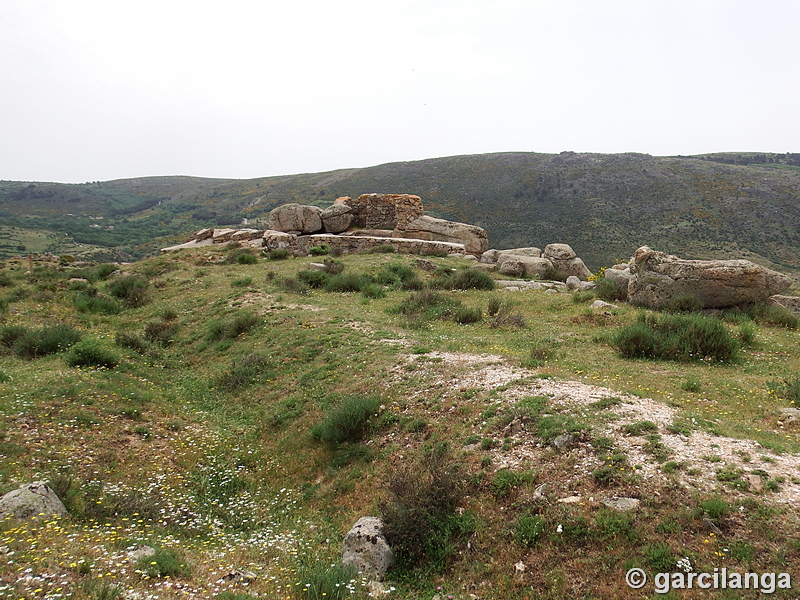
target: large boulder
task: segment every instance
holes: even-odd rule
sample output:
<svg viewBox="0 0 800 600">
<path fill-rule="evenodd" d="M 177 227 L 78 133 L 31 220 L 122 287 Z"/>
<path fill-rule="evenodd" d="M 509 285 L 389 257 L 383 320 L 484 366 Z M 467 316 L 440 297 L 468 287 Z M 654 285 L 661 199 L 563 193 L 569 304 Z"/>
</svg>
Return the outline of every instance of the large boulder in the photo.
<svg viewBox="0 0 800 600">
<path fill-rule="evenodd" d="M 773 295 L 781 293 L 790 287 L 792 279 L 788 276 L 745 260 L 686 260 L 643 246 L 636 250 L 631 262 L 631 275 L 628 287 L 628 299 L 630 303 L 656 309 L 665 307 L 677 298 L 694 297 L 704 308 L 722 308 L 763 301 Z"/>
<path fill-rule="evenodd" d="M 582 280 L 585 280 L 592 275 L 591 271 L 586 267 L 583 261 L 579 258 L 571 247 L 567 244 L 556 243 L 547 245 L 544 250 L 542 256 L 551 262 L 556 273 L 562 277 L 567 278 L 571 276 L 575 276 Z"/>
<path fill-rule="evenodd" d="M 574 258 L 577 256 L 573 249 L 568 244 L 557 243 L 553 244 L 548 244 L 544 250 L 543 257 L 555 260 L 569 260 Z"/>
<path fill-rule="evenodd" d="M 386 541 L 383 532 L 384 524 L 380 518 L 368 516 L 360 518 L 346 535 L 344 539 L 341 563 L 345 566 L 352 565 L 367 579 L 381 579 L 394 564 L 394 554 Z"/>
<path fill-rule="evenodd" d="M 263 247 L 267 250 L 271 250 L 280 249 L 292 252 L 296 251 L 297 240 L 297 236 L 292 234 L 287 233 L 274 230 L 266 230 L 263 234 Z"/>
<path fill-rule="evenodd" d="M 54 515 L 60 516 L 67 513 L 66 508 L 53 490 L 44 482 L 40 481 L 35 483 L 24 484 L 19 488 L 4 495 L 0 498 L 0 520 L 9 516 L 22 519 L 34 517 L 50 517 Z"/>
<path fill-rule="evenodd" d="M 545 275 L 553 269 L 553 265 L 548 259 L 529 256 L 503 253 L 499 256 L 496 264 L 500 273 L 514 275 L 514 271 L 522 269 L 519 276 L 524 275 L 535 277 L 540 277 Z"/>
<path fill-rule="evenodd" d="M 328 233 L 340 233 L 345 231 L 352 225 L 354 218 L 351 207 L 345 204 L 335 204 L 323 210 L 320 216 L 322 221 L 324 231 Z"/>
<path fill-rule="evenodd" d="M 408 237 L 426 240 L 436 240 L 463 244 L 467 253 L 479 256 L 488 250 L 488 238 L 485 230 L 477 226 L 473 225 L 439 219 L 424 215 L 407 222 L 402 230 L 398 229 L 402 237 Z"/>
<path fill-rule="evenodd" d="M 277 207 L 270 212 L 269 219 L 269 229 L 290 233 L 297 233 L 308 234 L 315 233 L 322 230 L 321 209 L 315 206 L 305 205 L 291 203 Z"/>
</svg>

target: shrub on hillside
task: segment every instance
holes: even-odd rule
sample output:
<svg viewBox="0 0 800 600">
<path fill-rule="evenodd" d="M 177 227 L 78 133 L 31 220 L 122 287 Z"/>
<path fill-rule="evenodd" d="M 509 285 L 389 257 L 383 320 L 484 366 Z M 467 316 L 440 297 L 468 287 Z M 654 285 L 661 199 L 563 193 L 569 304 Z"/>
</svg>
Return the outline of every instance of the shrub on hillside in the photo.
<svg viewBox="0 0 800 600">
<path fill-rule="evenodd" d="M 412 292 L 394 311 L 416 320 L 427 320 L 447 318 L 452 315 L 461 304 L 458 300 L 451 298 L 440 293 L 427 289 Z"/>
<path fill-rule="evenodd" d="M 113 351 L 102 344 L 99 340 L 92 338 L 84 338 L 72 346 L 65 358 L 67 362 L 70 366 L 74 366 L 112 368 L 116 367 L 120 361 L 119 356 Z"/>
<path fill-rule="evenodd" d="M 759 324 L 770 326 L 784 327 L 790 329 L 796 329 L 800 328 L 800 317 L 785 308 L 781 306 L 768 304 L 764 302 L 751 305 L 744 308 L 744 312 Z"/>
<path fill-rule="evenodd" d="M 219 387 L 229 389 L 237 389 L 251 385 L 257 381 L 269 370 L 270 366 L 269 362 L 263 355 L 252 353 L 248 353 L 239 360 L 234 362 L 223 374 L 219 376 L 217 382 Z"/>
<path fill-rule="evenodd" d="M 129 307 L 139 307 L 144 305 L 148 302 L 149 282 L 145 277 L 138 275 L 122 276 L 112 281 L 108 285 L 108 290 L 111 295 L 121 300 Z"/>
<path fill-rule="evenodd" d="M 122 310 L 118 301 L 113 298 L 97 294 L 97 289 L 92 287 L 76 295 L 73 300 L 73 304 L 78 312 L 84 313 L 112 315 L 117 314 Z"/>
<path fill-rule="evenodd" d="M 351 396 L 345 398 L 341 403 L 327 411 L 322 422 L 312 428 L 312 436 L 316 439 L 332 444 L 355 443 L 361 440 L 367 432 L 371 420 L 380 406 L 380 400 L 371 397 Z"/>
<path fill-rule="evenodd" d="M 309 253 L 313 256 L 321 256 L 331 254 L 331 245 L 323 243 L 318 245 L 312 246 L 309 249 Z"/>
<path fill-rule="evenodd" d="M 66 324 L 52 326 L 31 330 L 27 328 L 18 326 L 5 326 L 0 331 L 0 343 L 9 348 L 17 355 L 23 358 L 31 359 L 65 351 L 80 340 L 82 336 L 79 331 Z"/>
<path fill-rule="evenodd" d="M 297 273 L 297 279 L 302 283 L 308 287 L 316 289 L 324 288 L 331 276 L 326 272 L 312 269 L 307 269 Z"/>
<path fill-rule="evenodd" d="M 288 250 L 284 249 L 274 249 L 266 252 L 266 257 L 270 260 L 284 260 L 289 258 L 290 254 Z"/>
<path fill-rule="evenodd" d="M 346 293 L 347 292 L 358 292 L 364 287 L 372 283 L 372 279 L 367 276 L 354 273 L 339 273 L 330 277 L 324 286 L 325 291 Z"/>
<path fill-rule="evenodd" d="M 708 360 L 723 362 L 736 359 L 740 345 L 719 319 L 698 314 L 668 314 L 659 316 L 643 314 L 636 321 L 617 330 L 611 337 L 610 344 L 626 358 L 651 358 L 681 361 Z"/>
<path fill-rule="evenodd" d="M 596 284 L 593 290 L 597 297 L 606 301 L 623 301 L 627 299 L 627 286 L 623 283 L 603 277 L 596 280 Z"/>
<path fill-rule="evenodd" d="M 493 290 L 496 286 L 494 281 L 490 275 L 485 271 L 470 267 L 453 270 L 442 270 L 437 273 L 431 282 L 432 287 L 439 289 L 450 290 L 468 290 L 472 289 L 489 290 Z"/>
<path fill-rule="evenodd" d="M 374 280 L 379 284 L 406 290 L 417 290 L 422 289 L 424 285 L 413 268 L 402 263 L 396 262 L 385 264 L 374 276 Z"/>
<path fill-rule="evenodd" d="M 231 318 L 226 320 L 216 320 L 211 322 L 209 329 L 208 338 L 213 341 L 217 341 L 225 339 L 234 339 L 250 330 L 260 322 L 260 318 L 255 314 L 250 312 L 242 311 Z"/>
<path fill-rule="evenodd" d="M 412 567 L 424 564 L 440 569 L 446 566 L 447 560 L 458 552 L 458 547 L 474 529 L 474 519 L 469 513 L 459 514 L 457 510 L 465 496 L 467 488 L 465 474 L 460 463 L 456 461 L 445 443 L 440 443 L 424 449 L 416 461 L 406 461 L 396 469 L 391 470 L 385 485 L 389 497 L 379 505 L 387 541 L 396 552 L 401 566 Z"/>
</svg>

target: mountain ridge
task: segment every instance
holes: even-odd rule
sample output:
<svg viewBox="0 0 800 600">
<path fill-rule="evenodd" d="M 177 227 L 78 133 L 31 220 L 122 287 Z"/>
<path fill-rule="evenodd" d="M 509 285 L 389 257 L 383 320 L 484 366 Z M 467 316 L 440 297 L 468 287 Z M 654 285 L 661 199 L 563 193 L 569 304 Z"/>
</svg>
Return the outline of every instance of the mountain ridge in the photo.
<svg viewBox="0 0 800 600">
<path fill-rule="evenodd" d="M 452 156 L 321 172 L 248 179 L 211 179 L 186 176 L 143 177 L 83 184 L 0 182 L 0 253 L 6 257 L 21 251 L 62 250 L 64 238 L 92 248 L 88 253 L 143 257 L 206 226 L 239 224 L 245 218 L 254 226 L 265 226 L 270 209 L 290 201 L 327 207 L 337 196 L 367 193 L 411 193 L 421 196 L 428 215 L 475 224 L 487 229 L 491 247 L 543 246 L 557 241 L 571 244 L 593 269 L 627 258 L 641 244 L 689 258 L 747 258 L 773 268 L 800 271 L 800 154 L 722 153 L 692 156 L 657 157 L 640 153 L 605 154 L 570 152 L 551 154 L 527 152 L 501 152 L 489 154 Z M 39 228 L 49 243 L 29 248 L 22 233 Z"/>
</svg>

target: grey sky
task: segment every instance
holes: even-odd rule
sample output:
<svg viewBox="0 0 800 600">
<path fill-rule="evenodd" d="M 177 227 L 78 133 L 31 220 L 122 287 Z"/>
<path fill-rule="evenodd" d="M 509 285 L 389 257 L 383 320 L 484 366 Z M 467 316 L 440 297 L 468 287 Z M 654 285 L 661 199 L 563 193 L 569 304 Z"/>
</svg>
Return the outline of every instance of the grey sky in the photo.
<svg viewBox="0 0 800 600">
<path fill-rule="evenodd" d="M 659 155 L 730 151 L 800 152 L 800 81 L 796 69 L 800 2 L 789 0 L 325 0 L 0 0 L 0 179 L 77 182 L 152 175 L 188 175 L 243 178 L 320 171 L 450 155 L 508 151 L 644 152 Z"/>
</svg>

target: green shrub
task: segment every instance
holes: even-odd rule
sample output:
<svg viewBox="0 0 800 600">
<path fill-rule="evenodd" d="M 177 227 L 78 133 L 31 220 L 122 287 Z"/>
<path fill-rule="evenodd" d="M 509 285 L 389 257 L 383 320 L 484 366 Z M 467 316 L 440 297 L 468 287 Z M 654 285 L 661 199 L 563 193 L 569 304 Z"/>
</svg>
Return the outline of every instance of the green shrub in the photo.
<svg viewBox="0 0 800 600">
<path fill-rule="evenodd" d="M 372 248 L 369 253 L 377 253 L 375 254 L 384 253 L 397 253 L 397 248 L 390 244 L 382 244 Z"/>
<path fill-rule="evenodd" d="M 473 307 L 460 306 L 454 311 L 453 318 L 454 321 L 460 324 L 473 324 L 481 321 L 483 317 L 481 309 L 477 307 Z"/>
<path fill-rule="evenodd" d="M 506 326 L 522 328 L 526 326 L 525 320 L 523 316 L 517 313 L 513 312 L 513 305 L 509 302 L 503 302 L 497 307 L 495 303 L 496 299 L 491 299 L 489 305 L 489 314 L 492 318 L 489 322 L 489 326 L 493 328 L 506 327 Z"/>
<path fill-rule="evenodd" d="M 701 507 L 705 515 L 714 520 L 720 519 L 726 517 L 730 511 L 730 507 L 729 503 L 717 497 L 715 497 L 708 500 L 701 502 Z"/>
<path fill-rule="evenodd" d="M 113 351 L 102 344 L 99 340 L 92 338 L 84 338 L 73 345 L 70 349 L 65 358 L 67 362 L 70 366 L 113 368 L 119 364 L 120 360 L 118 355 Z"/>
<path fill-rule="evenodd" d="M 360 441 L 368 431 L 371 420 L 380 406 L 380 400 L 375 398 L 359 396 L 348 396 L 340 404 L 327 411 L 322 422 L 315 426 L 312 430 L 312 436 L 316 439 L 332 444 L 353 443 Z"/>
<path fill-rule="evenodd" d="M 586 429 L 586 425 L 570 416 L 558 414 L 539 417 L 536 422 L 536 429 L 539 436 L 544 442 L 548 443 L 560 435 L 567 433 L 578 433 Z"/>
<path fill-rule="evenodd" d="M 370 283 L 363 286 L 360 291 L 364 297 L 371 299 L 378 299 L 382 298 L 386 296 L 386 291 L 379 285 L 372 283 Z"/>
<path fill-rule="evenodd" d="M 317 289 L 325 287 L 331 277 L 327 272 L 312 269 L 308 269 L 298 272 L 297 277 L 298 280 L 308 287 Z"/>
<path fill-rule="evenodd" d="M 131 275 L 117 278 L 108 284 L 108 290 L 111 295 L 121 300 L 129 307 L 139 307 L 144 305 L 148 302 L 149 286 L 149 282 L 145 277 L 138 275 Z"/>
<path fill-rule="evenodd" d="M 332 259 L 324 259 L 324 272 L 329 274 L 334 275 L 344 272 L 345 266 L 341 261 L 339 261 Z"/>
<path fill-rule="evenodd" d="M 493 278 L 485 271 L 470 267 L 466 267 L 454 271 L 450 270 L 442 271 L 436 274 L 431 283 L 434 288 L 449 290 L 468 290 L 472 289 L 489 290 L 494 290 L 496 286 Z"/>
<path fill-rule="evenodd" d="M 559 352 L 559 341 L 551 337 L 535 337 L 531 339 L 529 347 L 529 355 L 527 359 L 522 362 L 523 366 L 530 368 L 540 366 L 547 361 L 556 357 Z"/>
<path fill-rule="evenodd" d="M 288 250 L 284 249 L 274 249 L 266 252 L 266 257 L 270 260 L 284 260 L 289 258 L 290 254 Z"/>
<path fill-rule="evenodd" d="M 755 343 L 757 330 L 752 322 L 746 322 L 740 324 L 738 328 L 738 338 L 742 345 L 749 347 Z"/>
<path fill-rule="evenodd" d="M 542 517 L 534 515 L 521 516 L 518 520 L 514 532 L 516 541 L 521 545 L 525 547 L 533 547 L 538 542 L 541 535 L 545 532 L 546 524 Z"/>
<path fill-rule="evenodd" d="M 706 360 L 725 362 L 737 358 L 739 345 L 737 341 L 728 331 L 719 319 L 695 314 L 668 314 L 660 316 L 643 314 L 636 321 L 619 329 L 611 337 L 611 345 L 627 358 L 651 358 L 681 361 Z"/>
<path fill-rule="evenodd" d="M 216 320 L 211 323 L 209 329 L 208 338 L 213 341 L 217 341 L 225 339 L 234 339 L 247 332 L 261 322 L 261 318 L 253 312 L 241 311 L 232 318 L 227 320 Z"/>
<path fill-rule="evenodd" d="M 395 309 L 395 311 L 408 317 L 420 320 L 428 320 L 445 318 L 451 316 L 461 303 L 459 301 L 432 290 L 425 289 L 413 292 Z"/>
<path fill-rule="evenodd" d="M 30 330 L 26 327 L 17 325 L 5 325 L 0 327 L 0 344 L 11 350 L 18 340 L 30 334 Z"/>
<path fill-rule="evenodd" d="M 344 293 L 361 291 L 361 288 L 371 283 L 371 279 L 367 276 L 354 273 L 340 273 L 335 275 L 330 276 L 324 286 L 324 290 L 330 292 L 337 292 Z"/>
<path fill-rule="evenodd" d="M 424 286 L 417 274 L 410 266 L 397 262 L 393 262 L 385 265 L 374 275 L 374 280 L 379 284 L 407 290 L 420 289 Z"/>
<path fill-rule="evenodd" d="M 259 354 L 253 353 L 247 353 L 238 362 L 234 362 L 217 380 L 218 387 L 225 389 L 237 389 L 251 385 L 263 377 L 270 371 L 271 365 L 267 358 Z"/>
<path fill-rule="evenodd" d="M 391 547 L 396 551 L 400 565 L 408 568 L 426 564 L 435 569 L 444 568 L 449 558 L 457 554 L 460 545 L 475 528 L 474 519 L 470 513 L 458 514 L 457 509 L 466 494 L 466 480 L 460 463 L 454 459 L 445 442 L 424 448 L 418 460 L 409 461 L 390 471 L 385 486 L 389 497 L 380 504 L 380 513 L 385 525 L 384 532 Z"/>
<path fill-rule="evenodd" d="M 533 479 L 532 473 L 513 471 L 509 469 L 501 469 L 495 473 L 489 486 L 493 494 L 499 498 L 505 498 L 509 496 L 513 490 L 522 485 L 530 483 Z"/>
<path fill-rule="evenodd" d="M 624 428 L 625 433 L 629 435 L 640 436 L 645 433 L 658 431 L 658 426 L 654 423 L 648 420 L 644 420 L 635 423 L 626 425 Z"/>
<path fill-rule="evenodd" d="M 144 330 L 144 338 L 151 343 L 157 343 L 165 347 L 172 344 L 180 327 L 178 323 L 163 320 L 146 323 Z"/>
<path fill-rule="evenodd" d="M 255 264 L 258 262 L 256 256 L 253 255 L 250 250 L 243 248 L 238 248 L 228 253 L 224 262 L 227 264 Z"/>
<path fill-rule="evenodd" d="M 784 327 L 790 329 L 796 329 L 800 328 L 800 318 L 796 315 L 782 306 L 769 304 L 765 302 L 747 306 L 742 310 L 758 323 L 769 326 Z"/>
<path fill-rule="evenodd" d="M 111 315 L 118 314 L 122 309 L 118 301 L 112 298 L 90 293 L 85 291 L 75 296 L 73 300 L 73 304 L 78 312 L 82 313 L 101 314 Z"/>
<path fill-rule="evenodd" d="M 646 564 L 650 567 L 652 571 L 661 573 L 668 572 L 674 569 L 676 562 L 671 549 L 669 545 L 662 543 L 645 546 L 643 550 L 643 556 Z"/>
<path fill-rule="evenodd" d="M 141 572 L 143 576 L 151 578 L 162 577 L 188 577 L 192 571 L 183 557 L 176 553 L 174 550 L 161 548 L 156 550 L 155 554 L 141 557 L 135 564 L 136 569 Z"/>
<path fill-rule="evenodd" d="M 592 300 L 596 297 L 594 293 L 590 291 L 584 290 L 576 290 L 572 295 L 572 301 L 576 304 L 587 303 Z"/>
<path fill-rule="evenodd" d="M 14 282 L 11 276 L 6 273 L 0 273 L 0 287 L 10 287 L 14 285 Z"/>
<path fill-rule="evenodd" d="M 30 359 L 65 351 L 67 350 L 81 339 L 82 335 L 79 331 L 66 324 L 61 324 L 56 326 L 44 327 L 39 329 L 26 331 L 25 334 L 15 340 L 13 346 L 13 350 L 19 357 Z"/>
<path fill-rule="evenodd" d="M 498 315 L 503 305 L 503 301 L 498 297 L 494 297 L 490 298 L 487 308 L 487 315 L 491 317 Z"/>
<path fill-rule="evenodd" d="M 702 301 L 696 297 L 691 295 L 679 295 L 670 299 L 664 304 L 663 309 L 669 312 L 696 312 L 702 310 L 704 306 Z"/>
<path fill-rule="evenodd" d="M 701 382 L 693 375 L 687 375 L 683 382 L 680 384 L 680 388 L 685 391 L 692 392 L 700 392 L 702 388 Z"/>
<path fill-rule="evenodd" d="M 623 283 L 603 277 L 596 280 L 595 288 L 593 288 L 595 295 L 599 298 L 608 301 L 623 301 L 627 299 L 627 286 Z"/>
<path fill-rule="evenodd" d="M 93 272 L 97 280 L 105 280 L 115 272 L 118 270 L 118 266 L 114 264 L 110 263 L 104 263 L 94 267 Z"/>
<path fill-rule="evenodd" d="M 122 332 L 116 332 L 115 337 L 115 344 L 120 347 L 131 349 L 140 354 L 146 354 L 150 349 L 150 345 L 145 339 L 135 334 L 130 334 Z"/>
<path fill-rule="evenodd" d="M 313 256 L 320 256 L 327 255 L 331 253 L 331 245 L 323 243 L 318 245 L 312 246 L 309 249 L 309 253 Z"/>
</svg>

